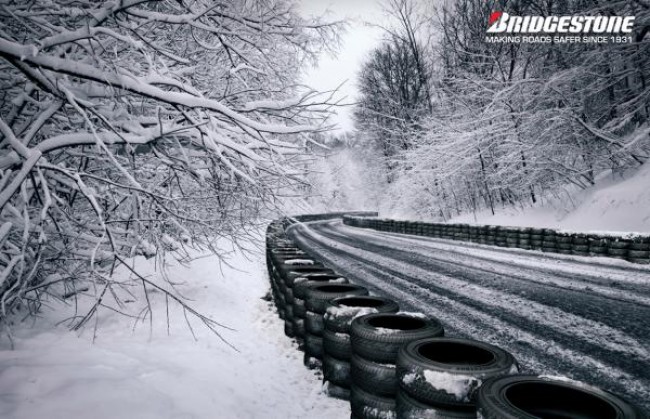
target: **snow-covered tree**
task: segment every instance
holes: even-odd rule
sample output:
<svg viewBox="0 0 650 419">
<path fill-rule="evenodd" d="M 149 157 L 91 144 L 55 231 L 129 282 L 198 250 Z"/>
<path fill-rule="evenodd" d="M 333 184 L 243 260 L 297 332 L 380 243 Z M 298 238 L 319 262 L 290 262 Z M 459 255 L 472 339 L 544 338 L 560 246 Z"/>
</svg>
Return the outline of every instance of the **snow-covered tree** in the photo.
<svg viewBox="0 0 650 419">
<path fill-rule="evenodd" d="M 73 1 L 45 0 L 2 0 L 0 10 L 0 85 L 2 90 L 0 132 L 0 318 L 6 318 L 17 306 L 37 310 L 42 293 L 70 299 L 83 289 L 95 294 L 96 302 L 90 311 L 76 318 L 75 327 L 83 326 L 102 306 L 120 306 L 119 288 L 127 289 L 134 284 L 115 284 L 110 275 L 114 268 L 133 255 L 151 256 L 167 249 L 182 258 L 185 245 L 211 246 L 222 235 L 241 239 L 255 226 L 255 216 L 273 205 L 275 191 L 294 184 L 300 176 L 291 163 L 311 134 L 328 128 L 323 124 L 330 111 L 329 97 L 295 85 L 302 62 L 335 45 L 337 25 L 300 19 L 289 0 L 156 0 Z M 171 288 L 164 288 L 141 277 L 137 281 L 145 290 L 153 286 L 184 305 Z"/>
</svg>

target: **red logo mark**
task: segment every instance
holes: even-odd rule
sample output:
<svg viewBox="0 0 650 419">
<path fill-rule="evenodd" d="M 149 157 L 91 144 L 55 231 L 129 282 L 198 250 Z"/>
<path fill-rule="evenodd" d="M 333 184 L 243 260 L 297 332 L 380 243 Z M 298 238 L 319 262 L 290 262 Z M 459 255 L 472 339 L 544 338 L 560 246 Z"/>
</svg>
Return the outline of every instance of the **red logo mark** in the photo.
<svg viewBox="0 0 650 419">
<path fill-rule="evenodd" d="M 504 12 L 492 12 L 489 18 L 488 25 L 488 26 L 492 26 L 496 21 L 500 19 L 503 13 Z"/>
</svg>

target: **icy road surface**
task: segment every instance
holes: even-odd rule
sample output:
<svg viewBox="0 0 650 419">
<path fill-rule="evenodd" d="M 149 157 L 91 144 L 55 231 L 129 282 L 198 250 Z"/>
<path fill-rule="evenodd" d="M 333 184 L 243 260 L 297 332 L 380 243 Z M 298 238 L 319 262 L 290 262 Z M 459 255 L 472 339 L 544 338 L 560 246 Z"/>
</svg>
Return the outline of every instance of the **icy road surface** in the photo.
<svg viewBox="0 0 650 419">
<path fill-rule="evenodd" d="M 355 282 L 366 286 L 377 294 L 396 299 L 404 310 L 421 311 L 442 321 L 448 336 L 466 337 L 493 343 L 511 352 L 525 371 L 550 375 L 561 375 L 590 383 L 620 395 L 650 411 L 650 268 L 613 259 L 567 256 L 383 232 L 344 226 L 340 220 L 302 224 L 291 227 L 290 234 L 300 245 Z"/>
</svg>

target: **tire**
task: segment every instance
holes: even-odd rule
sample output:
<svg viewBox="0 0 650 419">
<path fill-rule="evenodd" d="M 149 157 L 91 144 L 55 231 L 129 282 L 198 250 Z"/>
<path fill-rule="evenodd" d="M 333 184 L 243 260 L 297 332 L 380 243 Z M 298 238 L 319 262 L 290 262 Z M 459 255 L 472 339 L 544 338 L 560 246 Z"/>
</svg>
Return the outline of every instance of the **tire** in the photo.
<svg viewBox="0 0 650 419">
<path fill-rule="evenodd" d="M 444 332 L 443 326 L 435 319 L 420 318 L 412 315 L 387 313 L 377 313 L 356 318 L 351 325 L 351 341 L 353 353 L 357 354 L 366 359 L 380 363 L 396 363 L 398 352 L 402 344 L 419 339 L 443 336 Z"/>
<path fill-rule="evenodd" d="M 349 361 L 352 355 L 352 351 L 350 339 L 350 335 L 346 333 L 336 332 L 326 329 L 323 332 L 323 345 L 324 353 L 332 356 L 341 360 Z"/>
<path fill-rule="evenodd" d="M 291 338 L 295 337 L 295 335 L 292 322 L 286 318 L 286 314 L 285 316 L 284 323 L 284 332 L 286 336 Z"/>
<path fill-rule="evenodd" d="M 324 380 L 340 387 L 349 389 L 351 382 L 350 374 L 351 366 L 349 362 L 332 357 L 325 352 L 323 356 L 323 372 Z"/>
<path fill-rule="evenodd" d="M 360 295 L 368 295 L 368 290 L 364 287 L 358 285 L 348 284 L 322 284 L 307 288 L 305 294 L 305 307 L 310 311 L 315 313 L 324 314 L 326 310 L 328 302 L 332 299 L 345 296 Z"/>
<path fill-rule="evenodd" d="M 345 284 L 349 282 L 346 278 L 333 274 L 329 274 L 325 275 L 303 275 L 302 277 L 294 278 L 293 289 L 294 298 L 305 300 L 306 293 L 307 289 L 311 287 L 328 283 L 334 283 Z"/>
<path fill-rule="evenodd" d="M 328 396 L 342 400 L 349 401 L 350 399 L 350 389 L 348 388 L 336 385 L 328 381 L 325 391 Z"/>
<path fill-rule="evenodd" d="M 312 265 L 310 266 L 295 266 L 290 269 L 286 270 L 280 270 L 280 275 L 285 283 L 287 287 L 293 288 L 295 279 L 307 275 L 311 275 L 315 276 L 322 275 L 334 275 L 334 271 L 323 266 Z"/>
<path fill-rule="evenodd" d="M 408 396 L 404 391 L 399 390 L 396 400 L 396 406 L 397 418 L 404 419 L 476 419 L 476 409 L 462 410 L 464 409 L 455 409 L 451 410 L 440 407 L 434 407 L 423 403 Z"/>
<path fill-rule="evenodd" d="M 299 318 L 304 320 L 306 313 L 306 309 L 304 304 L 304 300 L 297 298 L 294 297 L 293 309 L 293 313 L 295 318 Z"/>
<path fill-rule="evenodd" d="M 294 316 L 292 320 L 293 331 L 296 338 L 300 339 L 304 339 L 306 332 L 304 323 L 304 319 L 298 318 Z"/>
<path fill-rule="evenodd" d="M 306 332 L 305 339 L 305 355 L 309 357 L 315 358 L 322 361 L 323 355 L 323 341 L 321 336 L 316 336 Z"/>
<path fill-rule="evenodd" d="M 518 367 L 514 357 L 504 350 L 490 344 L 473 340 L 454 338 L 430 338 L 407 343 L 400 350 L 397 360 L 397 377 L 401 389 L 416 400 L 429 405 L 454 408 L 474 408 L 475 404 L 471 396 L 484 380 L 490 377 L 518 373 Z"/>
<path fill-rule="evenodd" d="M 394 398 L 397 393 L 398 386 L 396 366 L 392 364 L 381 364 L 363 358 L 353 353 L 350 363 L 350 372 L 352 383 L 356 386 L 366 391 L 379 396 Z"/>
<path fill-rule="evenodd" d="M 630 241 L 626 240 L 613 240 L 609 242 L 609 248 L 612 249 L 629 249 L 630 243 L 631 245 Z"/>
<path fill-rule="evenodd" d="M 496 377 L 486 380 L 480 388 L 477 395 L 478 412 L 484 419 L 524 419 L 541 417 L 585 417 L 621 419 L 648 419 L 640 411 L 616 396 L 596 388 L 564 379 L 561 380 L 527 375 Z"/>
<path fill-rule="evenodd" d="M 307 310 L 305 316 L 305 331 L 310 334 L 318 336 L 322 336 L 324 328 L 323 317 L 321 314 L 318 314 L 311 311 Z"/>
<path fill-rule="evenodd" d="M 341 297 L 328 302 L 324 317 L 325 323 L 325 328 L 334 332 L 345 333 L 349 333 L 350 329 L 350 325 L 353 319 L 362 315 L 376 313 L 395 313 L 399 311 L 399 306 L 395 301 L 381 297 L 371 296 L 356 296 L 352 297 Z"/>
<path fill-rule="evenodd" d="M 288 301 L 284 308 L 286 318 L 290 321 L 294 318 L 293 308 L 293 304 L 289 304 Z M 286 302 L 286 298 L 285 296 L 285 300 Z"/>
<path fill-rule="evenodd" d="M 611 248 L 607 250 L 607 255 L 612 257 L 621 258 L 627 256 L 629 250 L 625 249 L 615 248 Z"/>
<path fill-rule="evenodd" d="M 357 387 L 353 384 L 351 387 L 350 402 L 351 411 L 353 416 L 360 419 L 396 419 L 396 404 L 394 399 L 381 397 L 365 391 Z"/>
<path fill-rule="evenodd" d="M 644 250 L 629 250 L 628 253 L 628 257 L 630 258 L 637 259 L 650 258 L 650 251 Z"/>
</svg>

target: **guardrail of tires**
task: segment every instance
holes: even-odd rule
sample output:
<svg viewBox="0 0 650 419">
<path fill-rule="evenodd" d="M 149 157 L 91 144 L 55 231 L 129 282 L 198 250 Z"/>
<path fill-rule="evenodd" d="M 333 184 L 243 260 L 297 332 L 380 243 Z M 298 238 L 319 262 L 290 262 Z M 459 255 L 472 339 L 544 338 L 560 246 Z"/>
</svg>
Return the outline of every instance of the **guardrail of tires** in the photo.
<svg viewBox="0 0 650 419">
<path fill-rule="evenodd" d="M 448 418 L 523 419 L 544 417 L 597 419 L 648 419 L 645 414 L 617 396 L 586 384 L 562 378 L 519 374 L 519 367 L 513 356 L 503 349 L 484 342 L 445 336 L 443 326 L 438 320 L 419 313 L 400 312 L 398 302 L 383 297 L 370 295 L 367 289 L 338 274 L 300 248 L 286 235 L 286 229 L 296 221 L 336 218 L 329 213 L 273 221 L 266 231 L 266 259 L 272 294 L 279 317 L 284 320 L 286 336 L 298 342 L 298 348 L 304 352 L 304 365 L 309 368 L 322 368 L 326 391 L 331 396 L 351 401 L 351 419 L 444 419 Z M 426 230 L 417 223 L 410 223 L 406 230 L 418 234 Z M 454 227 L 452 234 L 472 238 L 471 233 L 463 228 Z M 376 220 L 385 223 L 386 228 L 399 228 L 390 220 Z"/>
<path fill-rule="evenodd" d="M 342 217 L 344 224 L 356 227 L 369 228 L 382 231 L 464 241 L 495 246 L 513 248 L 582 256 L 603 256 L 621 259 L 638 264 L 650 264 L 650 235 L 635 234 L 621 235 L 598 233 L 573 232 L 544 228 L 531 228 L 481 225 L 434 223 L 387 219 L 349 214 Z"/>
</svg>

